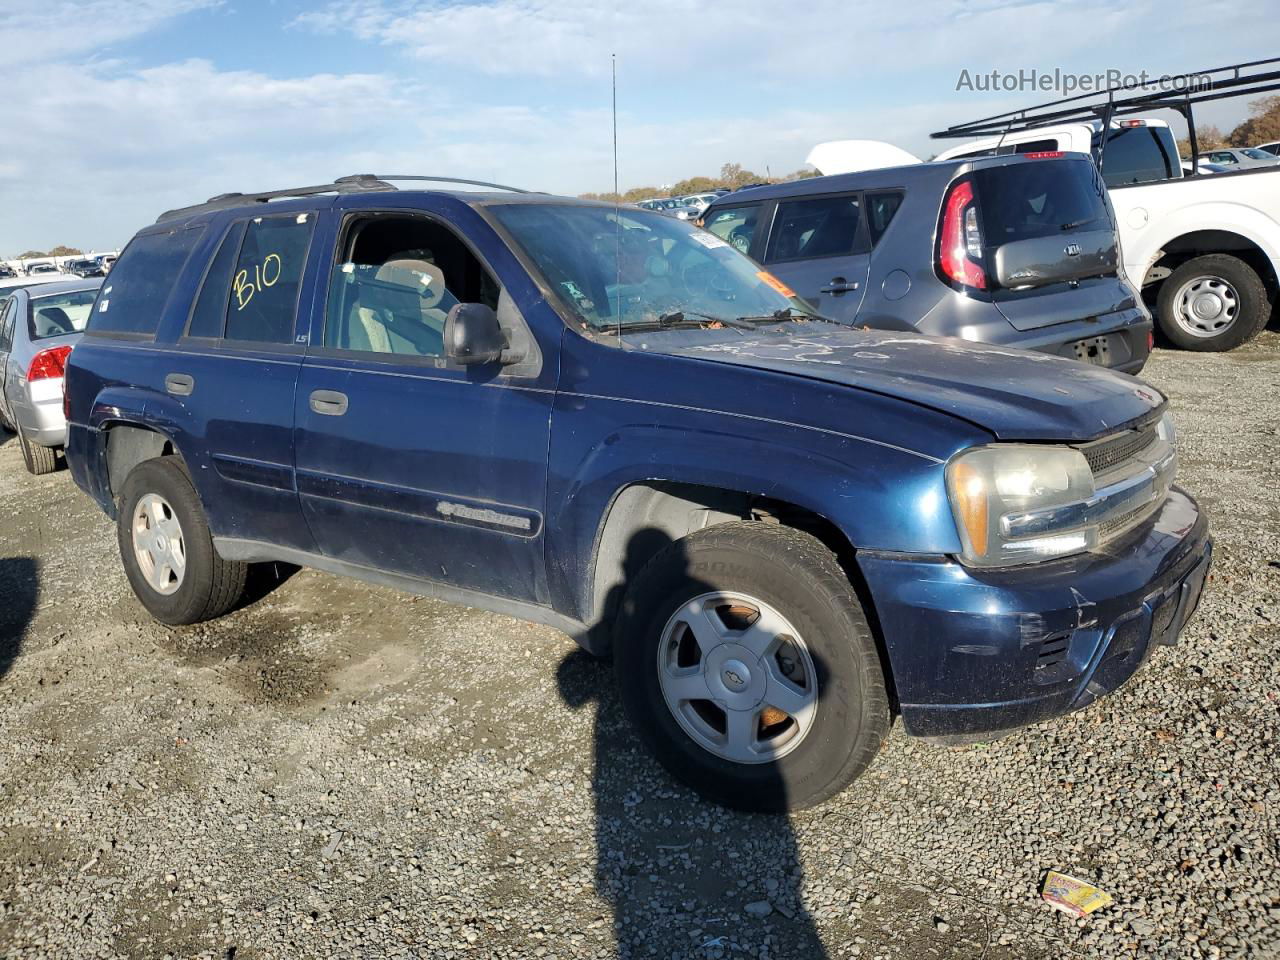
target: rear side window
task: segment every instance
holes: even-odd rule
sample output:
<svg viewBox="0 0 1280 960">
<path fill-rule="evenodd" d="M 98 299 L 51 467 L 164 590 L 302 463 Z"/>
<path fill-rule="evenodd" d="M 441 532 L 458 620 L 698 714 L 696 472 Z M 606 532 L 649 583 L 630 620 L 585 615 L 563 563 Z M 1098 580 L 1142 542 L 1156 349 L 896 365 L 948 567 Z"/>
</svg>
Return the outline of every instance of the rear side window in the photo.
<svg viewBox="0 0 1280 960">
<path fill-rule="evenodd" d="M 860 197 L 845 195 L 779 202 L 765 258 L 766 263 L 847 255 L 852 254 L 858 246 L 858 231 L 861 213 Z"/>
<path fill-rule="evenodd" d="M 756 226 L 760 208 L 759 204 L 748 206 L 722 207 L 708 213 L 704 221 L 705 229 L 729 243 L 742 254 L 749 253 L 751 242 Z"/>
<path fill-rule="evenodd" d="M 315 218 L 308 214 L 256 218 L 247 225 L 232 275 L 225 330 L 226 340 L 285 344 L 293 343 L 297 303 Z"/>
<path fill-rule="evenodd" d="M 97 292 L 91 289 L 62 294 L 33 298 L 30 305 L 29 334 L 32 340 L 44 339 L 78 333 L 85 329 Z"/>
<path fill-rule="evenodd" d="M 156 332 L 179 275 L 204 229 L 200 226 L 167 233 L 156 233 L 137 236 L 128 244 L 100 289 L 88 326 L 92 333 L 113 333 L 153 336 Z"/>
<path fill-rule="evenodd" d="M 974 173 L 986 244 L 993 246 L 1028 239 L 1059 235 L 1064 236 L 1076 231 L 1106 229 L 1112 226 L 1103 190 L 1094 165 L 1084 160 L 1049 159 L 981 169 Z"/>
<path fill-rule="evenodd" d="M 1173 136 L 1167 127 L 1154 127 L 1140 126 L 1113 130 L 1109 136 L 1102 158 L 1103 179 L 1108 187 L 1168 179 L 1180 175 L 1180 162 Z"/>
<path fill-rule="evenodd" d="M 898 192 L 871 194 L 866 197 L 867 218 L 871 244 L 875 245 L 887 229 L 902 203 L 903 194 Z"/>
<path fill-rule="evenodd" d="M 232 275 L 245 231 L 246 223 L 242 221 L 232 225 L 219 248 L 207 273 L 193 311 L 187 333 L 189 337 L 222 338 L 230 294 Z"/>
</svg>

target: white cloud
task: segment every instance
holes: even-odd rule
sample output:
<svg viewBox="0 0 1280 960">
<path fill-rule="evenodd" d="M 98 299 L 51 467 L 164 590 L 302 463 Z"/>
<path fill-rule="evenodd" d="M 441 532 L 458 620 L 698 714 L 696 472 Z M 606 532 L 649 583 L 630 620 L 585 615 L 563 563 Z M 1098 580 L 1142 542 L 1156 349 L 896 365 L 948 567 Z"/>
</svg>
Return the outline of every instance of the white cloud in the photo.
<svg viewBox="0 0 1280 960">
<path fill-rule="evenodd" d="M 219 6 L 223 0 L 42 0 L 0 0 L 0 71 L 17 65 L 65 60 L 85 53 L 102 50 L 114 43 L 147 33 L 164 22 L 193 11 Z"/>
</svg>

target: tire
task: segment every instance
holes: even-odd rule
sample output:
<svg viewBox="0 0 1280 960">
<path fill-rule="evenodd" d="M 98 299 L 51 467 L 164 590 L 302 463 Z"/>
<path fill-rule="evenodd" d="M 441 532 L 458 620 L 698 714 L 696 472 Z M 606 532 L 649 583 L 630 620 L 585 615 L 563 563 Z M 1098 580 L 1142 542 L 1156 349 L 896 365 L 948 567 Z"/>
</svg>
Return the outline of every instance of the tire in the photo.
<svg viewBox="0 0 1280 960">
<path fill-rule="evenodd" d="M 118 502 L 118 543 L 125 571 L 136 597 L 154 618 L 169 625 L 190 624 L 218 617 L 234 607 L 243 594 L 248 564 L 223 560 L 215 550 L 203 510 L 184 465 L 175 456 L 146 460 L 128 474 Z M 134 524 L 139 524 L 141 543 L 152 546 L 159 540 L 168 541 L 167 555 L 150 548 L 135 549 Z M 147 510 L 146 522 L 138 521 L 140 507 Z M 163 580 L 163 588 L 153 585 Z"/>
<path fill-rule="evenodd" d="M 57 468 L 57 458 L 56 451 L 52 448 L 28 441 L 19 430 L 17 432 L 25 466 L 30 474 L 38 476 L 54 472 Z"/>
<path fill-rule="evenodd" d="M 627 592 L 615 627 L 614 665 L 624 709 L 644 742 L 671 774 L 720 804 L 744 810 L 779 812 L 813 806 L 833 796 L 857 778 L 873 760 L 889 731 L 890 713 L 883 670 L 866 617 L 845 574 L 830 551 L 809 534 L 771 524 L 749 521 L 716 525 L 668 545 L 647 563 Z M 786 715 L 776 728 L 768 724 L 782 712 L 771 705 L 785 689 L 776 682 L 786 668 L 804 687 L 791 686 L 791 693 L 817 700 L 812 714 Z M 703 601 L 716 606 L 710 636 L 719 637 L 717 622 L 728 639 L 707 653 L 682 618 Z M 669 707 L 666 676 L 673 672 L 696 687 L 705 676 L 708 693 L 725 693 L 725 701 L 692 699 Z M 799 635 L 799 646 L 785 639 L 780 650 L 753 661 L 740 646 L 767 617 L 775 626 L 758 631 L 758 637 Z M 730 758 L 729 718 L 745 716 L 750 741 L 763 750 L 746 763 Z M 724 728 L 722 742 L 709 746 L 720 722 Z M 780 728 L 783 732 L 768 740 L 760 734 Z M 750 703 L 765 683 L 758 707 Z M 696 648 L 697 666 L 685 665 Z M 725 704 L 743 704 L 733 715 Z"/>
<path fill-rule="evenodd" d="M 1233 255 L 1213 254 L 1194 258 L 1179 266 L 1162 284 L 1157 301 L 1157 320 L 1164 335 L 1175 345 L 1184 349 L 1203 352 L 1218 352 L 1231 350 L 1252 339 L 1266 326 L 1271 310 L 1265 287 L 1257 273 L 1247 264 Z M 1205 316 L 1198 316 L 1195 309 L 1197 300 L 1204 304 Z"/>
</svg>

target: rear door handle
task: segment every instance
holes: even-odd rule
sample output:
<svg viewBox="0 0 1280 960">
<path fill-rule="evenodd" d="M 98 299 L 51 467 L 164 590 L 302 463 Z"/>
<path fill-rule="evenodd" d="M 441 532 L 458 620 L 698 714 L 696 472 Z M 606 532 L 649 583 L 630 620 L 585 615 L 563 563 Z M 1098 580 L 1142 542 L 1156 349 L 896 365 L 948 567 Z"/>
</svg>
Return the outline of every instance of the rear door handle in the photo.
<svg viewBox="0 0 1280 960">
<path fill-rule="evenodd" d="M 847 281 L 841 277 L 837 277 L 832 279 L 828 285 L 821 288 L 819 292 L 837 294 L 854 291 L 860 288 L 858 281 Z"/>
<path fill-rule="evenodd" d="M 194 387 L 194 378 L 189 375 L 177 373 L 170 373 L 165 378 L 165 390 L 173 396 L 188 396 L 192 394 Z"/>
<path fill-rule="evenodd" d="M 348 397 L 341 392 L 328 390 L 315 390 L 309 395 L 310 407 L 316 414 L 331 416 L 343 416 L 348 410 Z"/>
</svg>

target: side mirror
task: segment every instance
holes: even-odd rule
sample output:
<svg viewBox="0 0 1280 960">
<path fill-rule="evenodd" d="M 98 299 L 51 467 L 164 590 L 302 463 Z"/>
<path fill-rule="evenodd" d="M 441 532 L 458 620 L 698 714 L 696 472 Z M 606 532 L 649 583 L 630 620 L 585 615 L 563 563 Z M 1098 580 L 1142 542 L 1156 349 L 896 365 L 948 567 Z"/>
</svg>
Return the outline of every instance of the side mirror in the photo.
<svg viewBox="0 0 1280 960">
<path fill-rule="evenodd" d="M 462 365 L 490 364 L 500 361 L 507 344 L 495 311 L 486 305 L 478 303 L 459 303 L 452 307 L 446 317 L 443 335 L 446 355 L 449 360 Z"/>
</svg>

